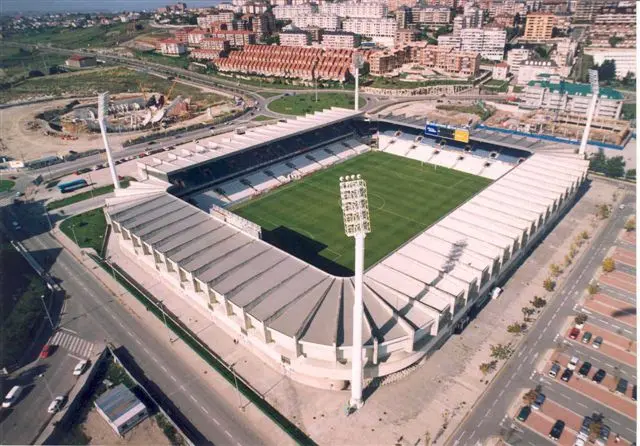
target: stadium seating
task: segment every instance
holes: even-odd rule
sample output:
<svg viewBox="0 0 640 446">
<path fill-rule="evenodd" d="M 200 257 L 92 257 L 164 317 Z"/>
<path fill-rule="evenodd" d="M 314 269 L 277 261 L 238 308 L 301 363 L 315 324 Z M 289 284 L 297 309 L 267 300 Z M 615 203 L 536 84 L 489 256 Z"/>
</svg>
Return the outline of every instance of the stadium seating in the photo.
<svg viewBox="0 0 640 446">
<path fill-rule="evenodd" d="M 336 156 L 341 160 L 349 158 L 358 154 L 352 148 L 343 146 L 342 144 L 335 143 L 326 148 L 329 150 Z"/>
<path fill-rule="evenodd" d="M 269 166 L 265 169 L 265 173 L 270 172 L 272 176 L 279 180 L 281 182 L 286 182 L 289 175 L 295 170 L 284 163 L 284 162 Z"/>
<path fill-rule="evenodd" d="M 255 189 L 261 192 L 272 188 L 276 187 L 281 184 L 278 180 L 274 178 L 269 176 L 262 171 L 258 171 L 250 175 L 243 178 L 243 179 L 248 181 L 253 187 Z"/>
<path fill-rule="evenodd" d="M 504 163 L 500 161 L 491 161 L 489 166 L 483 168 L 480 174 L 482 176 L 490 179 L 495 180 L 499 178 L 511 170 L 516 165 Z"/>
<path fill-rule="evenodd" d="M 245 199 L 252 196 L 256 191 L 252 188 L 242 183 L 238 180 L 233 180 L 218 186 L 217 189 L 220 189 L 228 199 L 232 202 L 234 202 Z"/>
<path fill-rule="evenodd" d="M 288 163 L 294 165 L 296 169 L 304 175 L 311 173 L 322 168 L 322 165 L 308 158 L 304 155 L 302 155 L 288 161 Z"/>
<path fill-rule="evenodd" d="M 430 157 L 428 162 L 435 165 L 449 168 L 453 168 L 457 163 L 459 154 L 445 150 L 440 150 L 439 153 L 435 153 Z"/>
<path fill-rule="evenodd" d="M 333 155 L 328 152 L 323 148 L 321 148 L 307 154 L 312 157 L 318 163 L 325 167 L 336 163 L 339 159 L 337 156 Z"/>
<path fill-rule="evenodd" d="M 475 175 L 479 175 L 483 171 L 486 160 L 474 156 L 469 154 L 465 154 L 463 159 L 459 161 L 455 166 L 455 169 L 464 172 Z"/>
</svg>

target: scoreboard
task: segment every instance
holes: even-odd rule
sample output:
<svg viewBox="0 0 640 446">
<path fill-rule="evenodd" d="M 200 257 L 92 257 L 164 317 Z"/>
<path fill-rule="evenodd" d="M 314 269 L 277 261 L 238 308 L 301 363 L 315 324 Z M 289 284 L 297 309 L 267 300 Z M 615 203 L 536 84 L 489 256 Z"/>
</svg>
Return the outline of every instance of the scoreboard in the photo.
<svg viewBox="0 0 640 446">
<path fill-rule="evenodd" d="M 443 126 L 428 122 L 425 127 L 424 133 L 429 136 L 445 138 L 465 143 L 469 143 L 469 130 L 465 129 L 461 129 L 448 126 Z"/>
</svg>

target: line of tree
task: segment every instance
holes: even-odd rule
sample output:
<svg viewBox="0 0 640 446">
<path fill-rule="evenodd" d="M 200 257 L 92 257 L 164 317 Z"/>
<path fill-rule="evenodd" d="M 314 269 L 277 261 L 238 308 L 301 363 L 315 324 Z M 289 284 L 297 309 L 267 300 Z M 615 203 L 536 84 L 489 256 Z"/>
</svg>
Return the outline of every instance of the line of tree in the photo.
<svg viewBox="0 0 640 446">
<path fill-rule="evenodd" d="M 618 156 L 607 158 L 602 148 L 598 152 L 590 156 L 590 164 L 589 169 L 595 172 L 601 173 L 612 178 L 621 178 L 625 177 L 630 180 L 635 180 L 635 169 L 630 169 L 625 171 L 626 162 L 622 156 Z"/>
</svg>

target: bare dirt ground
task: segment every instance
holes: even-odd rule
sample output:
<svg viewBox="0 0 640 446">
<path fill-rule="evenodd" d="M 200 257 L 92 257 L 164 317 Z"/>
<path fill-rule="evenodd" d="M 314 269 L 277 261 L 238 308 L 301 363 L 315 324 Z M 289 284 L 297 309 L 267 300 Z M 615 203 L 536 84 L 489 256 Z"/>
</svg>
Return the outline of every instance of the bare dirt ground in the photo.
<svg viewBox="0 0 640 446">
<path fill-rule="evenodd" d="M 460 101 L 445 101 L 441 104 L 431 101 L 429 102 L 415 102 L 399 104 L 391 106 L 383 110 L 383 112 L 391 112 L 397 115 L 406 115 L 412 117 L 424 117 L 429 120 L 452 125 L 466 125 L 471 118 L 476 122 L 479 118 L 476 114 L 464 113 L 455 111 L 439 110 L 435 107 L 439 105 L 469 105 L 469 101 L 464 102 Z"/>
<path fill-rule="evenodd" d="M 82 427 L 83 431 L 90 439 L 89 444 L 96 445 L 170 445 L 169 441 L 156 422 L 154 418 L 149 418 L 145 420 L 128 432 L 122 437 L 118 436 L 115 432 L 97 412 L 94 408 L 87 414 L 87 419 Z"/>
</svg>

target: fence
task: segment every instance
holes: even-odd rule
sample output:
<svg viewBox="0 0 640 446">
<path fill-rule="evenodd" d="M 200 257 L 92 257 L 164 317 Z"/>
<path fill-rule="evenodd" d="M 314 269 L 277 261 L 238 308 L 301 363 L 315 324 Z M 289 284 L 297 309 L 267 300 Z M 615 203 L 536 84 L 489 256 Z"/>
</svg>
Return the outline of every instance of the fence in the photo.
<svg viewBox="0 0 640 446">
<path fill-rule="evenodd" d="M 236 386 L 237 390 L 240 392 L 297 443 L 301 445 L 315 445 L 316 443 L 268 402 L 264 397 L 218 355 L 202 342 L 176 317 L 160 302 L 153 297 L 115 264 L 109 263 L 95 255 L 88 254 L 94 261 L 106 271 L 114 276 L 117 281 L 180 338 L 196 353 L 222 376 L 229 383 Z"/>
</svg>

